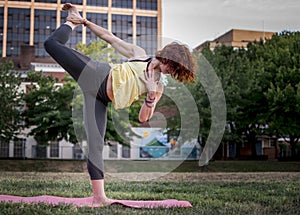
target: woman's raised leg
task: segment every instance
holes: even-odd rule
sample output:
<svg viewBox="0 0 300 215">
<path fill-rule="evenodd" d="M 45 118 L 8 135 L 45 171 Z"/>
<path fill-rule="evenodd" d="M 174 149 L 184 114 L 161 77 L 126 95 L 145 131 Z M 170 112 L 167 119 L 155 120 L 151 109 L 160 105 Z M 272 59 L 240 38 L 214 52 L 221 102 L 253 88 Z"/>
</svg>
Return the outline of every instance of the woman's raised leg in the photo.
<svg viewBox="0 0 300 215">
<path fill-rule="evenodd" d="M 65 44 L 68 40 L 72 32 L 72 25 L 67 22 L 66 23 L 62 25 L 57 29 L 48 37 L 44 43 L 44 45 L 45 49 L 54 60 L 60 65 L 77 81 L 82 72 L 86 66 L 91 60 L 90 58 L 80 53 L 75 50 L 68 47 Z"/>
</svg>

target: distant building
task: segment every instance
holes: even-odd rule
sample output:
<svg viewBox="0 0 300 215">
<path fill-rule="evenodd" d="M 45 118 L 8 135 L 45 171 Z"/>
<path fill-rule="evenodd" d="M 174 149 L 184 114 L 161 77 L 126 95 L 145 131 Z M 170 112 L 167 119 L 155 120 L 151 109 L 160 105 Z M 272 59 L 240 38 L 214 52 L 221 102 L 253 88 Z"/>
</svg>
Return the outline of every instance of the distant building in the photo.
<svg viewBox="0 0 300 215">
<path fill-rule="evenodd" d="M 13 60 L 18 69 L 23 70 L 30 69 L 30 62 L 54 63 L 44 49 L 43 44 L 46 38 L 59 26 L 66 21 L 67 12 L 60 10 L 66 1 L 56 0 L 25 0 L 21 1 L 11 0 L 0 0 L 0 51 L 3 58 Z M 117 36 L 129 42 L 140 45 L 151 55 L 157 50 L 159 46 L 158 36 L 160 36 L 162 31 L 161 16 L 161 0 L 72 0 L 66 2 L 69 2 L 77 6 L 82 16 L 110 30 Z M 87 28 L 80 26 L 73 33 L 68 43 L 73 49 L 78 42 L 88 43 L 97 37 Z"/>
<path fill-rule="evenodd" d="M 206 41 L 198 46 L 197 45 L 196 50 L 200 51 L 205 47 L 209 46 L 212 51 L 215 47 L 224 45 L 226 46 L 230 46 L 238 48 L 246 48 L 249 42 L 259 41 L 269 39 L 275 34 L 275 32 L 271 32 L 257 31 L 249 30 L 231 29 L 231 30 L 211 41 Z"/>
</svg>

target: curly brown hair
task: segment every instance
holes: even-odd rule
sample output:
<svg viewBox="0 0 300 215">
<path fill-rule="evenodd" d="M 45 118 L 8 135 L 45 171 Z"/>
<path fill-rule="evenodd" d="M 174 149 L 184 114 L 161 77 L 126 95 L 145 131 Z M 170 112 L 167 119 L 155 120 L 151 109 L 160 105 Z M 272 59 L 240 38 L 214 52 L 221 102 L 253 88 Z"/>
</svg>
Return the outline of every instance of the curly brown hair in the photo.
<svg viewBox="0 0 300 215">
<path fill-rule="evenodd" d="M 163 49 L 156 52 L 154 57 L 162 63 L 169 66 L 169 67 L 172 71 L 176 71 L 172 75 L 172 77 L 180 82 L 184 82 L 188 83 L 192 81 L 195 81 L 196 66 L 195 59 L 193 55 L 187 47 L 176 42 L 172 42 L 171 44 L 166 45 Z"/>
</svg>

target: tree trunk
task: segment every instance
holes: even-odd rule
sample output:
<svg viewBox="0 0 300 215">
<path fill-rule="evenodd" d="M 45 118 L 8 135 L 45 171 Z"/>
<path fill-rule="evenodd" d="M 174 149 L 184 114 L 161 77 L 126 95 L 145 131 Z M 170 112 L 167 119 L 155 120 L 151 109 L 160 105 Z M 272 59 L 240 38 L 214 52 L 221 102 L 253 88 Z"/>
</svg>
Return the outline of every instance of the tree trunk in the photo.
<svg viewBox="0 0 300 215">
<path fill-rule="evenodd" d="M 254 158 L 255 157 L 257 156 L 256 145 L 256 133 L 254 132 L 249 132 L 248 138 L 248 142 L 251 146 L 251 154 Z"/>
<path fill-rule="evenodd" d="M 291 153 L 291 158 L 294 158 L 292 159 L 296 158 L 296 143 L 297 143 L 293 137 L 290 138 Z"/>
</svg>

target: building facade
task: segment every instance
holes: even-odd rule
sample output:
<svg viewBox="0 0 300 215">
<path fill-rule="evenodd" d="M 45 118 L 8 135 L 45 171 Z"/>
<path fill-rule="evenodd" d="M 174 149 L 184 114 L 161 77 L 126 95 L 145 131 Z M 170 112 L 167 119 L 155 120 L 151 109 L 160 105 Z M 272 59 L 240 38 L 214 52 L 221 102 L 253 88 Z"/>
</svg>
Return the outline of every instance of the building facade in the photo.
<svg viewBox="0 0 300 215">
<path fill-rule="evenodd" d="M 158 38 L 161 34 L 161 0 L 70 0 L 66 1 L 56 0 L 25 0 L 21 1 L 9 0 L 0 0 L 0 44 L 2 57 L 17 57 L 21 55 L 21 46 L 34 46 L 35 57 L 42 58 L 46 58 L 50 56 L 44 51 L 43 43 L 48 36 L 59 26 L 66 21 L 67 12 L 61 10 L 64 3 L 69 2 L 76 5 L 83 17 L 88 19 L 110 30 L 117 36 L 127 41 L 142 46 L 150 55 L 159 47 Z M 78 42 L 87 43 L 96 38 L 89 29 L 79 26 L 73 33 L 69 43 L 73 49 Z"/>
<path fill-rule="evenodd" d="M 232 29 L 227 32 L 211 41 L 206 41 L 198 46 L 197 45 L 196 50 L 200 51 L 205 47 L 209 46 L 211 50 L 218 46 L 223 46 L 221 45 L 229 46 L 237 48 L 246 48 L 249 42 L 261 41 L 261 40 L 265 41 L 267 39 L 271 39 L 271 37 L 276 33 L 274 32 L 257 31 L 251 30 Z"/>
</svg>

